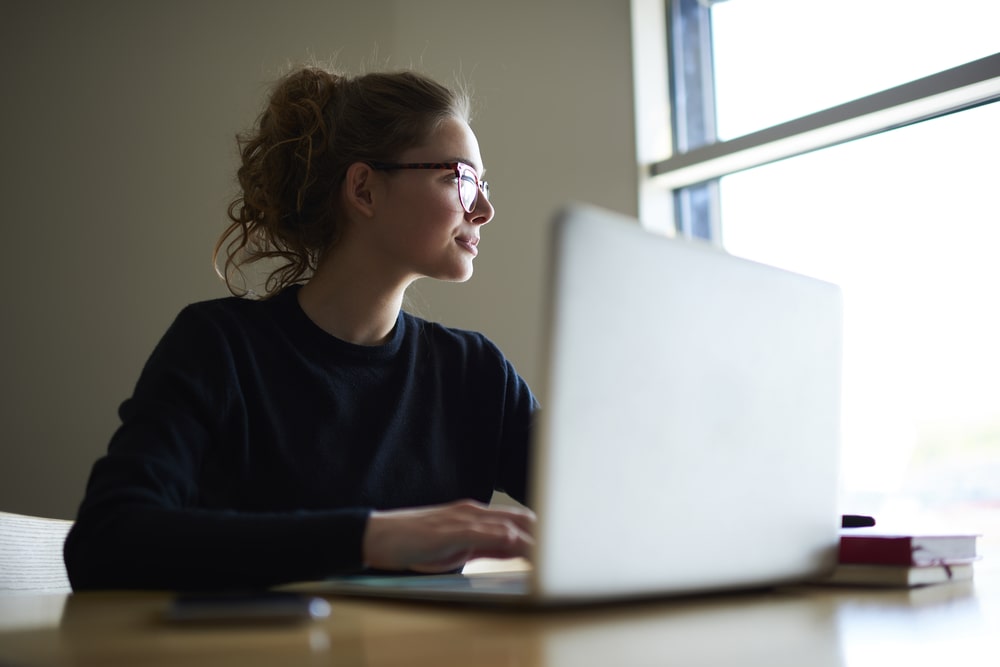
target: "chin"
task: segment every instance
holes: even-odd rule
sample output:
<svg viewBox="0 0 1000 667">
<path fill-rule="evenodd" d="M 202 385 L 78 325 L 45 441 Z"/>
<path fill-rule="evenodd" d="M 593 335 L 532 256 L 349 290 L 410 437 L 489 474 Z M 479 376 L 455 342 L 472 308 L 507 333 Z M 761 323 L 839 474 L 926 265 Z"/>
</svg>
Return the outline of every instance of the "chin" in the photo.
<svg viewBox="0 0 1000 667">
<path fill-rule="evenodd" d="M 472 277 L 474 270 L 472 257 L 450 257 L 445 261 L 439 261 L 432 264 L 425 264 L 418 273 L 424 277 L 445 282 L 462 283 L 467 281 Z"/>
<path fill-rule="evenodd" d="M 473 276 L 473 269 L 470 263 L 469 266 L 459 270 L 444 272 L 434 277 L 440 280 L 448 282 L 461 283 L 467 282 Z"/>
<path fill-rule="evenodd" d="M 473 274 L 472 270 L 468 272 L 457 276 L 442 278 L 448 282 L 459 283 L 463 283 L 469 281 Z"/>
</svg>

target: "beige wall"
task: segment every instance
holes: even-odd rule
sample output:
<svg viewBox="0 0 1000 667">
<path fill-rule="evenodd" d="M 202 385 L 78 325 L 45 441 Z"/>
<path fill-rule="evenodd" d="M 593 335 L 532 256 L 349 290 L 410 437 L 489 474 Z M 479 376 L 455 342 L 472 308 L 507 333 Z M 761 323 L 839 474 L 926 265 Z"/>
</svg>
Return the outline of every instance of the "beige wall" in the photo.
<svg viewBox="0 0 1000 667">
<path fill-rule="evenodd" d="M 530 383 L 539 376 L 537 343 L 546 218 L 562 201 L 576 198 L 635 215 L 637 198 L 628 0 L 384 0 L 192 1 L 184 2 L 3 0 L 0 24 L 0 61 L 3 67 L 0 179 L 4 259 L 0 265 L 5 291 L 2 332 L 0 423 L 0 509 L 64 517 L 74 515 L 92 462 L 102 453 L 117 422 L 116 407 L 128 394 L 153 345 L 183 304 L 226 294 L 210 267 L 211 246 L 224 225 L 224 210 L 233 185 L 234 134 L 254 119 L 266 84 L 286 63 L 335 56 L 345 69 L 415 66 L 445 81 L 458 74 L 473 84 L 478 107 L 475 121 L 498 213 L 485 231 L 474 278 L 465 285 L 419 284 L 410 297 L 423 316 L 487 332 L 505 351 Z"/>
</svg>

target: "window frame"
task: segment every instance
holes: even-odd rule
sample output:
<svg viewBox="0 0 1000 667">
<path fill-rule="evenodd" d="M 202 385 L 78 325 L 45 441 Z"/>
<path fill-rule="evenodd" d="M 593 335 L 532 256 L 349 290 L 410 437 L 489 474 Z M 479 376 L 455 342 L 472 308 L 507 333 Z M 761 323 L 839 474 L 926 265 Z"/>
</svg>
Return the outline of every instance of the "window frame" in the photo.
<svg viewBox="0 0 1000 667">
<path fill-rule="evenodd" d="M 712 55 L 711 0 L 665 0 L 664 37 L 668 44 L 670 151 L 666 157 L 646 163 L 645 189 L 671 196 L 674 234 L 702 238 L 721 245 L 719 181 L 723 176 L 1000 100 L 1000 52 L 977 60 L 726 141 L 718 141 L 715 126 L 716 117 Z M 646 2 L 633 2 L 633 11 L 650 12 Z M 646 226 L 663 227 L 662 223 L 652 222 Z"/>
<path fill-rule="evenodd" d="M 710 7 L 705 3 L 694 0 L 677 0 L 668 4 L 666 36 L 669 56 L 669 83 L 673 144 L 680 155 L 689 155 L 718 142 Z M 711 240 L 720 236 L 720 199 L 718 178 L 673 189 L 674 220 L 678 232 L 685 236 Z M 657 163 L 650 168 L 654 176 L 656 167 Z"/>
</svg>

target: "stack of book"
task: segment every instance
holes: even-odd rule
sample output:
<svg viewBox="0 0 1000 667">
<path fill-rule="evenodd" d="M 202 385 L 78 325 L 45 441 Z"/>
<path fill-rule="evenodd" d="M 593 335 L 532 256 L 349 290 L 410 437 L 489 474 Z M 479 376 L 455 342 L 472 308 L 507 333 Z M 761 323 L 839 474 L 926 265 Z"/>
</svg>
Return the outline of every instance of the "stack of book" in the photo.
<svg viewBox="0 0 1000 667">
<path fill-rule="evenodd" d="M 838 565 L 825 583 L 844 585 L 905 588 L 973 579 L 973 563 L 977 558 L 977 534 L 889 534 L 863 530 L 847 530 L 840 537 Z"/>
</svg>

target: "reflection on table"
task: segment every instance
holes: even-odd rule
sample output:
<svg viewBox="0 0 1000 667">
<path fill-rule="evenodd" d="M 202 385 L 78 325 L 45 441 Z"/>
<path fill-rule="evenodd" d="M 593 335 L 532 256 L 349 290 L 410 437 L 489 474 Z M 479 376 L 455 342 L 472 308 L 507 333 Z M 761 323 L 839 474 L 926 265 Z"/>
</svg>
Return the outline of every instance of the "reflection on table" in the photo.
<svg viewBox="0 0 1000 667">
<path fill-rule="evenodd" d="M 946 664 L 960 654 L 996 655 L 991 629 L 1000 627 L 998 577 L 984 569 L 974 581 L 905 591 L 881 591 L 804 587 L 555 611 L 518 611 L 398 602 L 333 599 L 330 618 L 291 625 L 250 624 L 178 626 L 162 619 L 171 596 L 165 593 L 113 592 L 66 595 L 21 595 L 0 597 L 0 665 L 278 665 L 435 665 L 569 666 L 590 665 L 807 665 L 824 667 L 837 665 Z"/>
</svg>

